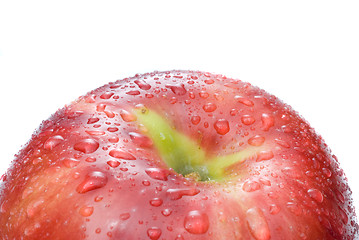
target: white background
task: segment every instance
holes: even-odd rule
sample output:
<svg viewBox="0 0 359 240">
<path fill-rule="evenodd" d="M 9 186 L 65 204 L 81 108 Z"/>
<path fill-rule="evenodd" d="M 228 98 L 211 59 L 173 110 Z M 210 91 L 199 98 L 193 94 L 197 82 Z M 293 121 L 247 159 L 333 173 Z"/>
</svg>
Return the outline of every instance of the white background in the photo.
<svg viewBox="0 0 359 240">
<path fill-rule="evenodd" d="M 0 8 L 0 174 L 4 173 L 13 157 L 43 120 L 47 118 L 59 108 L 87 92 L 108 82 L 146 72 L 157 70 L 185 69 L 200 70 L 223 74 L 250 82 L 276 95 L 297 110 L 323 137 L 339 160 L 348 178 L 358 209 L 359 203 L 359 99 L 358 93 L 359 69 L 359 1 L 286 1 L 169 1 L 141 1 L 17 1 L 1 1 Z"/>
</svg>

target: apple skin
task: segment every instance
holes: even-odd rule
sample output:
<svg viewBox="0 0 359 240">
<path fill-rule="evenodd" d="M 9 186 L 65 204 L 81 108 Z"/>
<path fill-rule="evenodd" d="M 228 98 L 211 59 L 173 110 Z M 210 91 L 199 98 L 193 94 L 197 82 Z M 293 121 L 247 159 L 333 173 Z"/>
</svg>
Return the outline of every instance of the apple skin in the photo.
<svg viewBox="0 0 359 240">
<path fill-rule="evenodd" d="M 144 74 L 110 83 L 91 92 L 59 110 L 41 125 L 24 148 L 19 152 L 6 174 L 1 177 L 0 194 L 0 239 L 126 239 L 255 239 L 259 240 L 278 239 L 358 239 L 358 225 L 347 180 L 337 160 L 323 140 L 295 111 L 272 95 L 247 83 L 220 75 L 193 71 L 170 71 Z M 207 179 L 190 167 L 194 165 L 204 169 Z M 144 109 L 155 115 L 141 116 Z M 182 159 L 190 159 L 185 165 Z"/>
</svg>

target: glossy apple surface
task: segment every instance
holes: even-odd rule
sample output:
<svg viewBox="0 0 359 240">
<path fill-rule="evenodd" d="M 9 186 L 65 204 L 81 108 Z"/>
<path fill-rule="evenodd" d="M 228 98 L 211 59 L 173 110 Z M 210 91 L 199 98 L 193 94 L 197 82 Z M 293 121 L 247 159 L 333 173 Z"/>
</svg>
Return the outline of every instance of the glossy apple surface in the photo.
<svg viewBox="0 0 359 240">
<path fill-rule="evenodd" d="M 170 71 L 144 74 L 110 83 L 91 92 L 55 113 L 51 118 L 43 123 L 27 145 L 20 152 L 5 175 L 1 176 L 0 217 L 0 236 L 5 239 L 215 239 L 255 239 L 259 240 L 278 239 L 357 239 L 358 227 L 349 187 L 337 160 L 322 139 L 296 112 L 275 97 L 248 83 L 214 74 L 189 71 Z"/>
</svg>

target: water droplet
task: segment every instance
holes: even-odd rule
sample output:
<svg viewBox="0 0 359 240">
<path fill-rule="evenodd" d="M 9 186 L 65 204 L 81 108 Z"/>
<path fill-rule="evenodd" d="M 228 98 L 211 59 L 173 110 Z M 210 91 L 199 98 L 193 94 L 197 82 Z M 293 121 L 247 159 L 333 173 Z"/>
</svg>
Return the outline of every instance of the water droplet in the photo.
<svg viewBox="0 0 359 240">
<path fill-rule="evenodd" d="M 53 136 L 49 138 L 48 138 L 44 144 L 44 149 L 48 150 L 52 150 L 53 149 L 63 141 L 64 141 L 64 138 L 62 136 L 58 135 L 54 136 Z"/>
<path fill-rule="evenodd" d="M 71 112 L 68 114 L 68 118 L 70 119 L 74 119 L 80 116 L 85 112 L 81 111 L 73 111 L 75 112 Z"/>
<path fill-rule="evenodd" d="M 206 112 L 212 112 L 216 110 L 217 108 L 217 106 L 213 103 L 209 102 L 211 103 L 207 103 L 203 106 L 203 110 Z"/>
<path fill-rule="evenodd" d="M 106 175 L 102 172 L 98 171 L 94 171 L 90 173 L 89 173 L 81 183 L 77 186 L 76 190 L 77 192 L 82 194 L 96 189 L 104 187 L 107 183 L 108 179 Z"/>
<path fill-rule="evenodd" d="M 262 128 L 264 131 L 268 131 L 270 128 L 274 126 L 274 117 L 271 115 L 264 113 L 263 113 L 261 117 L 262 123 Z"/>
<path fill-rule="evenodd" d="M 254 123 L 255 121 L 255 120 L 252 116 L 248 115 L 245 115 L 241 117 L 241 122 L 246 125 L 250 125 Z"/>
<path fill-rule="evenodd" d="M 186 94 L 187 90 L 185 89 L 184 84 L 179 84 L 181 85 L 166 85 L 166 87 L 171 89 L 174 94 L 178 95 L 182 95 Z"/>
<path fill-rule="evenodd" d="M 167 181 L 167 177 L 169 176 L 170 172 L 168 169 L 158 168 L 149 168 L 144 171 L 149 175 L 147 176 L 149 176 L 154 179 L 165 181 Z"/>
<path fill-rule="evenodd" d="M 215 93 L 214 95 L 216 100 L 219 101 L 223 101 L 224 99 L 225 98 L 218 93 Z"/>
<path fill-rule="evenodd" d="M 285 148 L 290 148 L 290 144 L 287 142 L 283 140 L 279 139 L 275 139 L 275 142 L 279 145 Z"/>
<path fill-rule="evenodd" d="M 133 82 L 137 85 L 138 85 L 139 88 L 143 90 L 149 90 L 151 87 L 151 85 L 150 85 L 143 80 L 136 80 Z"/>
<path fill-rule="evenodd" d="M 310 197 L 317 201 L 317 202 L 322 203 L 324 199 L 323 194 L 317 189 L 310 189 L 307 191 Z"/>
<path fill-rule="evenodd" d="M 97 130 L 86 130 L 85 132 L 90 135 L 95 136 L 99 136 L 107 134 L 103 131 Z"/>
<path fill-rule="evenodd" d="M 269 210 L 270 214 L 274 215 L 280 212 L 280 207 L 275 204 L 271 204 L 269 208 Z"/>
<path fill-rule="evenodd" d="M 117 127 L 109 127 L 108 126 L 107 131 L 111 132 L 115 132 L 119 130 Z"/>
<path fill-rule="evenodd" d="M 152 240 L 156 240 L 159 239 L 162 233 L 161 229 L 157 227 L 152 227 L 148 229 L 147 232 L 148 237 Z"/>
<path fill-rule="evenodd" d="M 243 104 L 247 106 L 254 106 L 254 103 L 250 100 L 241 96 L 235 96 L 235 100 L 238 102 Z"/>
<path fill-rule="evenodd" d="M 204 91 L 200 91 L 199 96 L 204 99 L 208 98 L 209 96 L 209 94 L 208 93 Z"/>
<path fill-rule="evenodd" d="M 167 209 L 165 209 L 161 211 L 162 215 L 166 217 L 170 215 L 171 215 L 172 211 L 173 210 Z"/>
<path fill-rule="evenodd" d="M 120 139 L 116 136 L 112 136 L 107 140 L 111 143 L 117 143 L 119 140 Z"/>
<path fill-rule="evenodd" d="M 80 162 L 80 160 L 72 158 L 64 158 L 63 160 L 62 158 L 62 162 L 64 165 L 65 166 L 69 168 L 72 168 L 77 166 Z"/>
<path fill-rule="evenodd" d="M 133 155 L 126 151 L 121 149 L 114 149 L 110 151 L 109 154 L 112 157 L 120 159 L 133 160 L 137 159 L 133 156 Z"/>
<path fill-rule="evenodd" d="M 100 119 L 96 117 L 91 117 L 93 118 L 89 118 L 87 122 L 87 124 L 92 124 L 98 122 Z"/>
<path fill-rule="evenodd" d="M 26 210 L 27 216 L 31 218 L 32 217 L 37 213 L 39 212 L 41 207 L 44 203 L 45 201 L 43 199 L 40 199 L 36 200 L 32 202 L 28 205 Z"/>
<path fill-rule="evenodd" d="M 242 187 L 243 190 L 247 192 L 252 192 L 260 189 L 261 187 L 260 183 L 256 182 L 258 181 L 250 180 L 249 179 L 245 181 Z"/>
<path fill-rule="evenodd" d="M 256 160 L 257 162 L 262 161 L 269 160 L 273 158 L 274 156 L 273 152 L 270 150 L 266 151 L 261 151 L 257 154 L 257 158 Z"/>
<path fill-rule="evenodd" d="M 162 205 L 163 201 L 163 200 L 159 198 L 155 198 L 150 200 L 150 204 L 155 207 L 158 207 Z"/>
<path fill-rule="evenodd" d="M 92 215 L 94 210 L 94 207 L 90 206 L 84 206 L 80 208 L 79 211 L 80 214 L 85 217 L 88 217 Z"/>
<path fill-rule="evenodd" d="M 120 113 L 121 118 L 126 122 L 130 122 L 138 120 L 137 119 L 137 117 L 129 112 L 125 110 L 121 110 Z"/>
<path fill-rule="evenodd" d="M 106 104 L 101 103 L 96 106 L 96 111 L 101 112 L 103 112 L 105 110 L 106 106 Z"/>
<path fill-rule="evenodd" d="M 142 183 L 144 186 L 149 186 L 150 184 L 151 183 L 147 180 L 143 180 Z"/>
<path fill-rule="evenodd" d="M 94 157 L 89 157 L 84 160 L 87 162 L 91 162 L 91 163 L 96 161 L 96 158 Z"/>
<path fill-rule="evenodd" d="M 296 203 L 292 202 L 288 202 L 287 204 L 287 208 L 293 213 L 297 216 L 300 216 L 302 214 L 302 210 L 300 206 Z"/>
<path fill-rule="evenodd" d="M 271 237 L 270 230 L 266 219 L 263 213 L 259 208 L 255 207 L 254 208 L 248 209 L 246 213 L 247 222 L 249 230 L 253 237 L 257 240 L 269 240 Z"/>
<path fill-rule="evenodd" d="M 336 188 L 335 193 L 339 201 L 344 204 L 345 203 L 345 199 L 343 194 L 338 190 Z"/>
<path fill-rule="evenodd" d="M 258 135 L 257 135 L 249 139 L 248 140 L 248 144 L 252 145 L 253 146 L 260 146 L 264 143 L 265 139 L 266 138 Z"/>
<path fill-rule="evenodd" d="M 220 119 L 218 120 L 214 123 L 214 127 L 218 134 L 223 135 L 224 135 L 229 132 L 230 128 L 229 126 L 229 122 L 226 120 L 224 119 Z"/>
<path fill-rule="evenodd" d="M 120 162 L 115 160 L 110 160 L 106 162 L 108 163 L 107 164 L 113 168 L 115 168 L 119 166 L 120 164 Z"/>
<path fill-rule="evenodd" d="M 153 143 L 150 138 L 149 138 L 146 136 L 139 133 L 134 132 L 130 132 L 129 135 L 132 141 L 136 144 L 141 147 L 150 147 L 154 144 Z"/>
<path fill-rule="evenodd" d="M 183 236 L 180 234 L 176 236 L 175 240 L 184 240 Z"/>
<path fill-rule="evenodd" d="M 201 191 L 195 188 L 184 188 L 182 189 L 168 189 L 166 192 L 168 197 L 172 200 L 176 200 L 180 199 L 184 196 L 194 196 L 196 195 Z"/>
<path fill-rule="evenodd" d="M 301 176 L 300 172 L 297 170 L 291 167 L 286 167 L 280 170 L 287 176 L 293 178 L 300 178 Z"/>
<path fill-rule="evenodd" d="M 96 141 L 92 139 L 84 139 L 82 140 L 81 140 L 74 145 L 74 149 L 76 150 L 87 154 L 95 152 L 99 147 L 99 143 Z"/>
<path fill-rule="evenodd" d="M 114 94 L 113 92 L 107 92 L 103 93 L 100 97 L 102 99 L 107 99 L 111 98 Z"/>
<path fill-rule="evenodd" d="M 126 94 L 131 95 L 139 95 L 140 93 L 140 91 L 136 90 L 133 90 L 126 92 Z"/>
<path fill-rule="evenodd" d="M 346 224 L 348 223 L 348 217 L 344 210 L 339 207 L 339 211 L 340 217 L 345 225 Z"/>
<path fill-rule="evenodd" d="M 323 168 L 322 171 L 323 169 L 323 173 L 327 178 L 331 177 L 332 173 L 328 168 Z"/>
<path fill-rule="evenodd" d="M 124 213 L 120 214 L 121 221 L 122 220 L 126 220 L 130 218 L 131 217 L 130 213 Z"/>
<path fill-rule="evenodd" d="M 213 84 L 214 82 L 214 80 L 212 79 L 208 79 L 203 81 L 207 84 Z"/>
<path fill-rule="evenodd" d="M 30 226 L 25 228 L 24 233 L 25 236 L 30 236 L 34 234 L 39 228 L 40 230 L 41 225 L 40 223 L 36 223 Z"/>
<path fill-rule="evenodd" d="M 194 211 L 190 211 L 186 216 L 184 220 L 184 227 L 189 233 L 194 234 L 203 234 L 207 232 L 209 228 L 209 219 L 207 214 L 196 210 L 192 210 Z"/>
<path fill-rule="evenodd" d="M 199 116 L 192 116 L 191 119 L 192 124 L 196 125 L 199 124 L 200 120 L 201 122 L 201 117 Z"/>
<path fill-rule="evenodd" d="M 115 113 L 111 111 L 107 110 L 102 111 L 105 113 L 108 118 L 114 118 L 115 117 Z"/>
</svg>

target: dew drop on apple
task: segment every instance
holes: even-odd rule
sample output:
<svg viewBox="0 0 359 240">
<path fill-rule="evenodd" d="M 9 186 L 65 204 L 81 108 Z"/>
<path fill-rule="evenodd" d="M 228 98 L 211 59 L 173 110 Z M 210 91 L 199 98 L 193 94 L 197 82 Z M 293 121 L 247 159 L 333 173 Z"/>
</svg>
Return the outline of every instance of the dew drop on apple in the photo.
<svg viewBox="0 0 359 240">
<path fill-rule="evenodd" d="M 269 208 L 269 210 L 270 214 L 274 215 L 280 212 L 280 207 L 275 204 L 271 204 Z"/>
<path fill-rule="evenodd" d="M 136 158 L 130 153 L 124 150 L 120 149 L 114 149 L 110 151 L 109 154 L 112 157 L 119 159 L 131 160 L 135 160 Z"/>
<path fill-rule="evenodd" d="M 86 130 L 85 132 L 90 135 L 95 136 L 99 136 L 107 134 L 103 131 L 97 130 Z"/>
<path fill-rule="evenodd" d="M 136 90 L 132 90 L 127 92 L 126 93 L 126 94 L 136 96 L 134 95 L 139 95 L 140 93 L 140 91 Z"/>
<path fill-rule="evenodd" d="M 183 236 L 180 234 L 176 236 L 175 240 L 184 240 Z"/>
<path fill-rule="evenodd" d="M 149 201 L 151 203 L 149 204 L 155 207 L 158 207 L 162 205 L 163 201 L 162 199 L 158 198 L 154 198 Z"/>
<path fill-rule="evenodd" d="M 247 210 L 246 215 L 247 224 L 251 234 L 257 240 L 267 240 L 271 239 L 271 236 L 269 227 L 266 219 L 263 213 L 259 208 L 255 207 Z"/>
<path fill-rule="evenodd" d="M 200 91 L 199 96 L 204 99 L 208 98 L 209 96 L 209 94 L 208 93 L 204 91 Z"/>
<path fill-rule="evenodd" d="M 120 162 L 115 160 L 110 160 L 108 161 L 107 162 L 107 163 L 110 167 L 115 168 L 119 166 L 120 164 Z"/>
<path fill-rule="evenodd" d="M 216 110 L 217 108 L 217 107 L 214 103 L 208 102 L 210 103 L 205 103 L 207 104 L 203 105 L 203 110 L 206 112 L 212 112 Z"/>
<path fill-rule="evenodd" d="M 293 178 L 300 178 L 301 176 L 301 175 L 298 169 L 297 169 L 290 167 L 286 167 L 282 169 L 281 168 L 281 172 L 285 174 L 287 176 Z"/>
<path fill-rule="evenodd" d="M 147 232 L 148 237 L 152 240 L 156 240 L 159 239 L 162 233 L 161 229 L 157 227 L 152 227 L 148 229 Z"/>
<path fill-rule="evenodd" d="M 172 210 L 171 210 L 167 208 L 161 211 L 162 215 L 166 217 L 171 215 L 172 214 Z"/>
<path fill-rule="evenodd" d="M 74 145 L 74 149 L 76 150 L 87 154 L 95 152 L 99 147 L 99 143 L 93 139 L 85 139 L 81 140 Z"/>
<path fill-rule="evenodd" d="M 265 113 L 263 113 L 261 117 L 262 123 L 262 128 L 264 131 L 268 131 L 270 128 L 274 126 L 274 117 L 272 115 Z"/>
<path fill-rule="evenodd" d="M 323 194 L 317 189 L 309 189 L 307 192 L 311 198 L 320 203 L 322 203 L 324 199 Z"/>
<path fill-rule="evenodd" d="M 62 159 L 62 162 L 65 167 L 69 168 L 73 168 L 77 166 L 80 162 L 80 160 L 73 158 L 66 158 Z"/>
<path fill-rule="evenodd" d="M 53 149 L 63 141 L 64 141 L 64 138 L 62 136 L 58 135 L 54 136 L 53 136 L 49 138 L 48 138 L 44 144 L 44 149 L 48 150 L 52 150 Z"/>
<path fill-rule="evenodd" d="M 250 115 L 245 115 L 241 117 L 241 122 L 246 125 L 250 125 L 254 123 L 255 122 L 255 118 Z"/>
<path fill-rule="evenodd" d="M 209 219 L 207 214 L 203 212 L 201 212 L 197 210 L 192 210 L 194 211 L 190 211 L 185 217 L 184 222 L 184 227 L 189 233 L 194 234 L 203 234 L 207 232 L 209 228 Z"/>
<path fill-rule="evenodd" d="M 94 171 L 90 173 L 89 173 L 81 183 L 77 186 L 76 191 L 81 194 L 86 193 L 90 191 L 104 187 L 107 184 L 108 180 L 108 179 L 105 173 L 98 171 Z"/>
<path fill-rule="evenodd" d="M 184 95 L 188 92 L 187 91 L 184 86 L 184 84 L 179 84 L 181 85 L 166 85 L 167 88 L 170 88 L 173 93 L 177 95 Z"/>
<path fill-rule="evenodd" d="M 132 122 L 137 120 L 137 117 L 129 112 L 125 110 L 121 110 L 120 113 L 121 118 L 126 122 Z"/>
<path fill-rule="evenodd" d="M 199 189 L 195 188 L 183 188 L 179 189 L 169 189 L 166 191 L 167 195 L 168 198 L 172 200 L 176 200 L 180 199 L 184 196 L 193 196 L 197 195 L 200 191 Z"/>
<path fill-rule="evenodd" d="M 153 144 L 152 140 L 146 136 L 136 132 L 130 132 L 129 135 L 132 141 L 133 142 L 138 145 L 138 146 L 148 148 L 146 147 L 151 147 Z"/>
<path fill-rule="evenodd" d="M 39 199 L 37 200 L 36 200 L 32 202 L 27 206 L 26 213 L 28 217 L 32 217 L 37 213 L 41 210 L 40 209 L 45 202 L 45 200 L 43 199 Z"/>
<path fill-rule="evenodd" d="M 145 90 L 149 90 L 151 87 L 151 85 L 150 85 L 143 80 L 135 80 L 134 82 L 140 89 Z"/>
<path fill-rule="evenodd" d="M 262 150 L 264 151 L 259 151 L 261 152 L 257 153 L 257 158 L 256 160 L 257 162 L 262 161 L 269 160 L 273 158 L 274 157 L 274 153 L 270 150 Z"/>
<path fill-rule="evenodd" d="M 144 171 L 148 174 L 147 175 L 154 179 L 158 180 L 167 181 L 167 177 L 169 176 L 170 172 L 168 169 L 160 168 L 148 168 Z"/>
<path fill-rule="evenodd" d="M 265 137 L 257 135 L 254 136 L 248 139 L 248 144 L 252 146 L 260 146 L 264 143 L 265 139 Z"/>
<path fill-rule="evenodd" d="M 120 214 L 121 221 L 122 220 L 127 220 L 131 217 L 130 213 L 124 213 Z"/>
<path fill-rule="evenodd" d="M 219 119 L 214 123 L 214 127 L 217 133 L 221 135 L 224 135 L 229 132 L 230 128 L 229 126 L 229 122 L 227 120 L 223 119 Z"/>
<path fill-rule="evenodd" d="M 250 100 L 241 96 L 235 96 L 235 100 L 240 103 L 250 107 L 253 106 L 254 106 L 254 105 L 253 101 Z"/>
<path fill-rule="evenodd" d="M 115 94 L 112 92 L 107 92 L 103 93 L 100 97 L 102 99 L 109 99 Z"/>
<path fill-rule="evenodd" d="M 279 139 L 275 139 L 275 142 L 280 146 L 286 148 L 290 148 L 290 144 L 286 141 Z"/>
<path fill-rule="evenodd" d="M 248 192 L 252 192 L 260 189 L 261 187 L 260 183 L 256 182 L 258 181 L 250 180 L 246 180 L 243 185 L 242 188 L 244 191 Z"/>
<path fill-rule="evenodd" d="M 201 117 L 196 115 L 197 116 L 192 116 L 191 119 L 191 123 L 194 125 L 198 125 L 201 120 Z"/>
<path fill-rule="evenodd" d="M 102 103 L 99 103 L 96 107 L 96 111 L 101 112 L 102 112 L 106 109 L 107 105 Z"/>
<path fill-rule="evenodd" d="M 88 217 L 92 215 L 94 211 L 94 207 L 90 206 L 84 206 L 79 209 L 79 213 L 84 217 Z"/>
<path fill-rule="evenodd" d="M 332 176 L 332 174 L 331 170 L 327 168 L 323 168 L 322 171 L 323 169 L 323 174 L 328 178 Z"/>
<path fill-rule="evenodd" d="M 302 208 L 296 203 L 292 202 L 288 202 L 287 204 L 287 208 L 293 213 L 297 216 L 303 215 L 302 214 Z"/>
<path fill-rule="evenodd" d="M 100 119 L 96 117 L 91 117 L 93 118 L 89 118 L 87 122 L 87 124 L 92 124 L 98 122 Z"/>
</svg>

